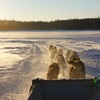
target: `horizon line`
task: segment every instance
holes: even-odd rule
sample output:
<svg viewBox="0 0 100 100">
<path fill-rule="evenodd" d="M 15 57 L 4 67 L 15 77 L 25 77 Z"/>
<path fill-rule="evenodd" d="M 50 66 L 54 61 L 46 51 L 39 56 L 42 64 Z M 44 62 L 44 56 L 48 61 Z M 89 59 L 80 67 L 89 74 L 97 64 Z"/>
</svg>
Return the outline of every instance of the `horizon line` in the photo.
<svg viewBox="0 0 100 100">
<path fill-rule="evenodd" d="M 13 19 L 0 19 L 0 21 L 11 21 L 24 22 L 51 22 L 63 20 L 69 20 L 80 19 L 78 20 L 83 19 L 89 19 L 100 18 L 100 16 L 96 16 L 98 17 L 91 17 L 79 18 L 74 18 L 62 19 L 49 20 L 35 20 L 37 21 L 33 20 L 18 20 L 11 18 Z"/>
</svg>

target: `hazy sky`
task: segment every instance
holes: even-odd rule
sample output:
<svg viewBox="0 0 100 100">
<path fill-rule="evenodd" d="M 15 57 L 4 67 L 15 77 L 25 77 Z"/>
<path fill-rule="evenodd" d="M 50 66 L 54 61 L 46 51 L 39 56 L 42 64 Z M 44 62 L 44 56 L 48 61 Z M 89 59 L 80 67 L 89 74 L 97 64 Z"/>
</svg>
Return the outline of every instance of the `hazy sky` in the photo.
<svg viewBox="0 0 100 100">
<path fill-rule="evenodd" d="M 0 0 L 0 19 L 10 19 L 10 20 L 12 19 L 26 21 L 48 21 L 60 19 L 61 21 L 61 19 L 65 19 L 82 18 L 92 18 L 100 16 L 100 0 Z"/>
</svg>

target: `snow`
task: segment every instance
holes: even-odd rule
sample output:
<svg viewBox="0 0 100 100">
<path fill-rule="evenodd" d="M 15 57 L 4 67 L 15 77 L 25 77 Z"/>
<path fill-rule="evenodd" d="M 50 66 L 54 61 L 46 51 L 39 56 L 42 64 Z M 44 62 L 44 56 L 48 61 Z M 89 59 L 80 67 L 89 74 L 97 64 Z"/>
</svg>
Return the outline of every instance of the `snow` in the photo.
<svg viewBox="0 0 100 100">
<path fill-rule="evenodd" d="M 86 78 L 92 78 L 96 77 L 96 76 L 100 78 L 100 31 L 15 31 L 9 32 L 5 31 L 7 32 L 0 32 L 0 100 L 27 100 L 27 99 L 29 95 L 29 87 L 30 89 L 32 79 L 39 78 L 41 78 L 46 79 L 46 75 L 48 68 L 49 65 L 51 64 L 50 59 L 50 53 L 48 49 L 49 45 L 52 44 L 57 46 L 57 48 L 63 48 L 64 50 L 64 58 L 65 56 L 66 50 L 69 49 L 77 51 L 80 57 L 84 63 L 86 68 Z M 60 73 L 59 75 L 59 79 L 62 78 L 66 78 L 67 80 L 68 76 L 67 69 L 65 71 L 65 77 L 63 77 Z"/>
</svg>

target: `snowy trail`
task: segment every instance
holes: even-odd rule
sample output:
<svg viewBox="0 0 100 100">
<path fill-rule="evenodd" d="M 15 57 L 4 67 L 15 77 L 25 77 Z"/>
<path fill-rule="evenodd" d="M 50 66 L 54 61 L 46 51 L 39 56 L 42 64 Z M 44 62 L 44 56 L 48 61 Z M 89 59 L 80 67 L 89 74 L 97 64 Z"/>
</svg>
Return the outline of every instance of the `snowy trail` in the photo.
<svg viewBox="0 0 100 100">
<path fill-rule="evenodd" d="M 49 45 L 46 46 L 46 44 L 42 44 L 42 45 L 38 43 L 35 43 L 31 45 L 30 49 L 26 52 L 24 53 L 29 55 L 27 55 L 27 58 L 26 56 L 23 60 L 19 61 L 16 65 L 13 65 L 22 69 L 19 69 L 19 73 L 18 71 L 16 76 L 14 76 L 15 80 L 13 81 L 12 79 L 12 84 L 9 85 L 13 85 L 14 89 L 11 90 L 11 93 L 9 90 L 6 94 L 5 99 L 4 97 L 0 97 L 3 98 L 5 100 L 8 98 L 10 99 L 8 100 L 26 100 L 27 97 L 28 99 L 29 89 L 30 88 L 32 79 L 40 78 L 45 79 L 46 79 L 46 75 L 48 68 L 48 67 L 51 63 L 50 62 L 50 52 L 48 51 L 48 47 Z M 59 79 L 60 78 L 63 76 L 59 75 Z M 14 83 L 18 82 L 17 83 L 17 84 Z"/>
<path fill-rule="evenodd" d="M 15 76 L 17 84 L 18 85 L 16 85 L 14 90 L 11 90 L 14 92 L 10 93 L 8 92 L 5 97 L 5 98 L 3 97 L 1 97 L 5 100 L 6 100 L 6 98 L 9 98 L 9 100 L 26 100 L 27 97 L 28 99 L 29 86 L 30 88 L 32 79 L 38 78 L 42 78 L 44 79 L 46 78 L 46 74 L 48 67 L 50 63 L 49 58 L 49 54 L 47 50 L 47 47 L 44 45 L 35 44 L 31 46 L 31 50 L 30 48 L 27 52 L 24 53 L 28 53 L 27 57 L 23 60 L 19 62 L 18 63 L 16 66 L 21 68 L 21 69 L 18 74 L 18 76 Z M 14 87 L 14 82 L 12 84 Z M 46 51 L 46 55 L 45 53 Z"/>
</svg>

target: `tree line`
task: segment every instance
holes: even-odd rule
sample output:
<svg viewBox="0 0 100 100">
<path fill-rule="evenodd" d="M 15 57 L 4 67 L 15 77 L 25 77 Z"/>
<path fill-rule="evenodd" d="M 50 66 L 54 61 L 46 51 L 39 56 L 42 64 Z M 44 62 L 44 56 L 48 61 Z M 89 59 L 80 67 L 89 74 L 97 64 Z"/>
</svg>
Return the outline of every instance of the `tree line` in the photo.
<svg viewBox="0 0 100 100">
<path fill-rule="evenodd" d="M 23 23 L 23 21 L 7 20 L 0 20 L 0 30 L 99 30 L 100 28 L 100 18 L 86 18 L 82 19 L 77 19 L 61 20 L 57 20 L 48 22 L 40 21 L 35 21 L 37 22 L 33 21 L 24 21 Z"/>
</svg>

